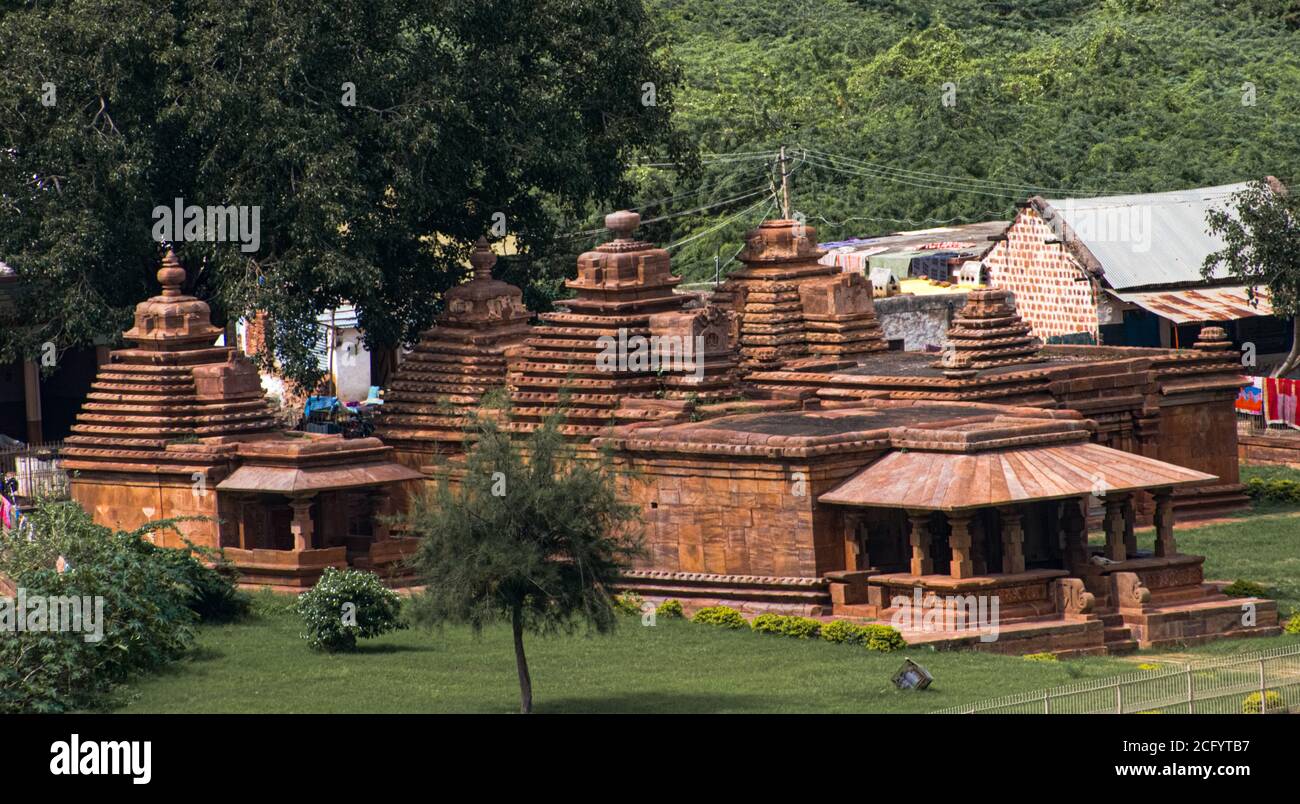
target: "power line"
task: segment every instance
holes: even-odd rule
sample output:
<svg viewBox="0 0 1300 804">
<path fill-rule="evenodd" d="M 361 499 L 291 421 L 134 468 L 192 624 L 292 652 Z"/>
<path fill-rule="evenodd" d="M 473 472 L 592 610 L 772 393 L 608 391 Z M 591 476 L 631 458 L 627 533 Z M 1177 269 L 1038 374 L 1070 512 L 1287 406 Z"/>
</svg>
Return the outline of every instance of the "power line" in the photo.
<svg viewBox="0 0 1300 804">
<path fill-rule="evenodd" d="M 743 210 L 725 219 L 719 223 L 705 230 L 670 243 L 663 247 L 667 250 L 672 250 L 718 230 L 740 217 L 754 210 L 766 202 L 770 206 L 776 199 L 775 193 L 768 196 Z"/>
</svg>

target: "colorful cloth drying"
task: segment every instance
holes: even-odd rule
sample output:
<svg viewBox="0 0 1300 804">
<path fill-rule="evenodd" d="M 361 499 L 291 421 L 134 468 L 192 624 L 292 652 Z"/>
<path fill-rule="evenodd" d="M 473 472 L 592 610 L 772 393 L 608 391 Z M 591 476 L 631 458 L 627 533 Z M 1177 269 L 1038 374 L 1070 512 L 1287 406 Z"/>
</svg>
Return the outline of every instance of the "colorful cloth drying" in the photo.
<svg viewBox="0 0 1300 804">
<path fill-rule="evenodd" d="M 1274 378 L 1264 378 L 1264 405 L 1266 424 L 1284 424 L 1300 430 L 1300 425 L 1297 421 L 1297 405 L 1300 401 L 1300 381 Z"/>
<path fill-rule="evenodd" d="M 926 253 L 916 250 L 905 250 L 901 251 L 890 251 L 872 255 L 869 259 L 870 272 L 883 268 L 888 269 L 896 279 L 902 280 L 909 277 L 909 270 L 913 258 Z"/>
<path fill-rule="evenodd" d="M 1239 413 L 1261 417 L 1264 413 L 1264 385 L 1263 378 L 1255 377 L 1247 377 L 1252 383 L 1240 389 L 1234 404 L 1235 410 Z"/>
</svg>

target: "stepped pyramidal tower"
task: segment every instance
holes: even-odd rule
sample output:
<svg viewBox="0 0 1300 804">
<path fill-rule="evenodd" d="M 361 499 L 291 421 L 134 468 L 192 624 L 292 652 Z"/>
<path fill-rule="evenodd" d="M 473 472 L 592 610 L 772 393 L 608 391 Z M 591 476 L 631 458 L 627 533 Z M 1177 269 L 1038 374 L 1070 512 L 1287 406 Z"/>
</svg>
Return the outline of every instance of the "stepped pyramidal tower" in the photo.
<svg viewBox="0 0 1300 804">
<path fill-rule="evenodd" d="M 359 566 L 392 573 L 414 548 L 414 540 L 390 538 L 387 521 L 393 487 L 421 476 L 392 460 L 392 450 L 375 438 L 347 439 L 282 430 L 264 396 L 259 373 L 249 359 L 232 346 L 213 346 L 221 330 L 211 324 L 208 304 L 181 291 L 186 274 L 175 254 L 168 250 L 156 275 L 163 291 L 136 306 L 134 325 L 123 336 L 132 346 L 112 352 L 101 368 L 63 450 L 73 498 L 100 524 L 129 531 L 162 518 L 195 517 L 171 530 L 156 531 L 151 538 L 163 546 L 182 547 L 185 542 L 222 550 L 241 572 L 243 583 L 295 589 L 312 585 L 326 567 Z"/>
<path fill-rule="evenodd" d="M 954 375 L 997 367 L 1044 362 L 1045 358 L 1040 353 L 1042 342 L 1032 335 L 1030 326 L 1023 321 L 1010 302 L 1010 293 L 1004 289 L 971 290 L 964 306 L 949 328 L 943 358 L 932 365 Z"/>
<path fill-rule="evenodd" d="M 506 386 L 507 371 L 506 348 L 521 343 L 530 331 L 531 312 L 524 306 L 521 289 L 492 277 L 492 269 L 497 259 L 485 239 L 480 238 L 470 255 L 473 278 L 445 292 L 445 308 L 397 370 L 388 387 L 376 434 L 396 449 L 400 460 L 418 469 L 435 455 L 462 452 L 466 426 L 472 421 L 467 412 L 477 407 L 485 393 Z"/>
<path fill-rule="evenodd" d="M 844 273 L 840 267 L 823 265 L 817 261 L 826 253 L 817 247 L 814 229 L 794 220 L 772 220 L 751 231 L 739 259 L 743 266 L 718 287 L 712 302 L 736 313 L 740 319 L 741 368 L 746 372 L 777 369 L 793 361 L 810 357 L 849 360 L 888 348 L 875 313 L 870 283 L 858 274 Z"/>
<path fill-rule="evenodd" d="M 686 309 L 689 297 L 673 292 L 681 278 L 672 275 L 668 251 L 633 237 L 641 216 L 624 210 L 605 217 L 614 238 L 577 258 L 577 278 L 565 282 L 576 296 L 556 303 L 561 311 L 541 315 L 542 322 L 523 343 L 509 352 L 513 428 L 531 431 L 562 405 L 566 411 L 562 431 L 571 436 L 593 436 L 614 423 L 680 416 L 690 401 L 708 402 L 734 395 L 735 345 L 734 318 L 724 310 Z"/>
</svg>

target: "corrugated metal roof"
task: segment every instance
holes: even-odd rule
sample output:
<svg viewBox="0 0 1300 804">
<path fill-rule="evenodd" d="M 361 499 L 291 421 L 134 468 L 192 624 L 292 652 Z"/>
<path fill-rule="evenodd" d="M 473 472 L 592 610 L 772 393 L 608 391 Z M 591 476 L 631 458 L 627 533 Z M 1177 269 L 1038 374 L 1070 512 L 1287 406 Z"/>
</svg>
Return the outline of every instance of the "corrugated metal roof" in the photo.
<svg viewBox="0 0 1300 804">
<path fill-rule="evenodd" d="M 1229 286 L 1192 289 L 1130 293 L 1110 292 L 1122 301 L 1134 304 L 1177 324 L 1226 321 L 1258 316 L 1272 315 L 1272 308 L 1265 293 L 1258 294 L 1252 305 L 1246 286 Z"/>
<path fill-rule="evenodd" d="M 1226 208 L 1230 195 L 1248 187 L 1248 182 L 1151 194 L 1046 200 L 1046 204 L 1072 229 L 1079 242 L 1096 258 L 1110 287 L 1117 289 L 1204 281 L 1200 270 L 1205 256 L 1223 247 L 1223 240 L 1206 232 L 1206 213 L 1212 208 Z M 1222 267 L 1215 277 L 1227 276 Z"/>
</svg>

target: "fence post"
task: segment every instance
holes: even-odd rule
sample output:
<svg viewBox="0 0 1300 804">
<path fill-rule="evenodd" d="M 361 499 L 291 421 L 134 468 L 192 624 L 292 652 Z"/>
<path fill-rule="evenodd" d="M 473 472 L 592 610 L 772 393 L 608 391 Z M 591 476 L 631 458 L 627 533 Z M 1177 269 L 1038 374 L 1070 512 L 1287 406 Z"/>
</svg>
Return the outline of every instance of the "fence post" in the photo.
<svg viewBox="0 0 1300 804">
<path fill-rule="evenodd" d="M 1050 689 L 1044 691 L 1043 699 L 1044 709 L 1044 714 L 1051 714 L 1050 699 Z"/>
<path fill-rule="evenodd" d="M 1262 656 L 1259 660 L 1259 682 L 1261 699 L 1260 704 L 1260 714 L 1266 714 L 1267 693 L 1265 667 L 1265 661 Z"/>
<path fill-rule="evenodd" d="M 1123 704 L 1122 681 L 1117 680 L 1115 688 L 1116 690 L 1116 714 L 1123 714 Z"/>
<path fill-rule="evenodd" d="M 1188 705 L 1188 714 L 1194 714 L 1194 687 L 1191 663 L 1185 664 L 1186 684 L 1186 689 Z"/>
</svg>

